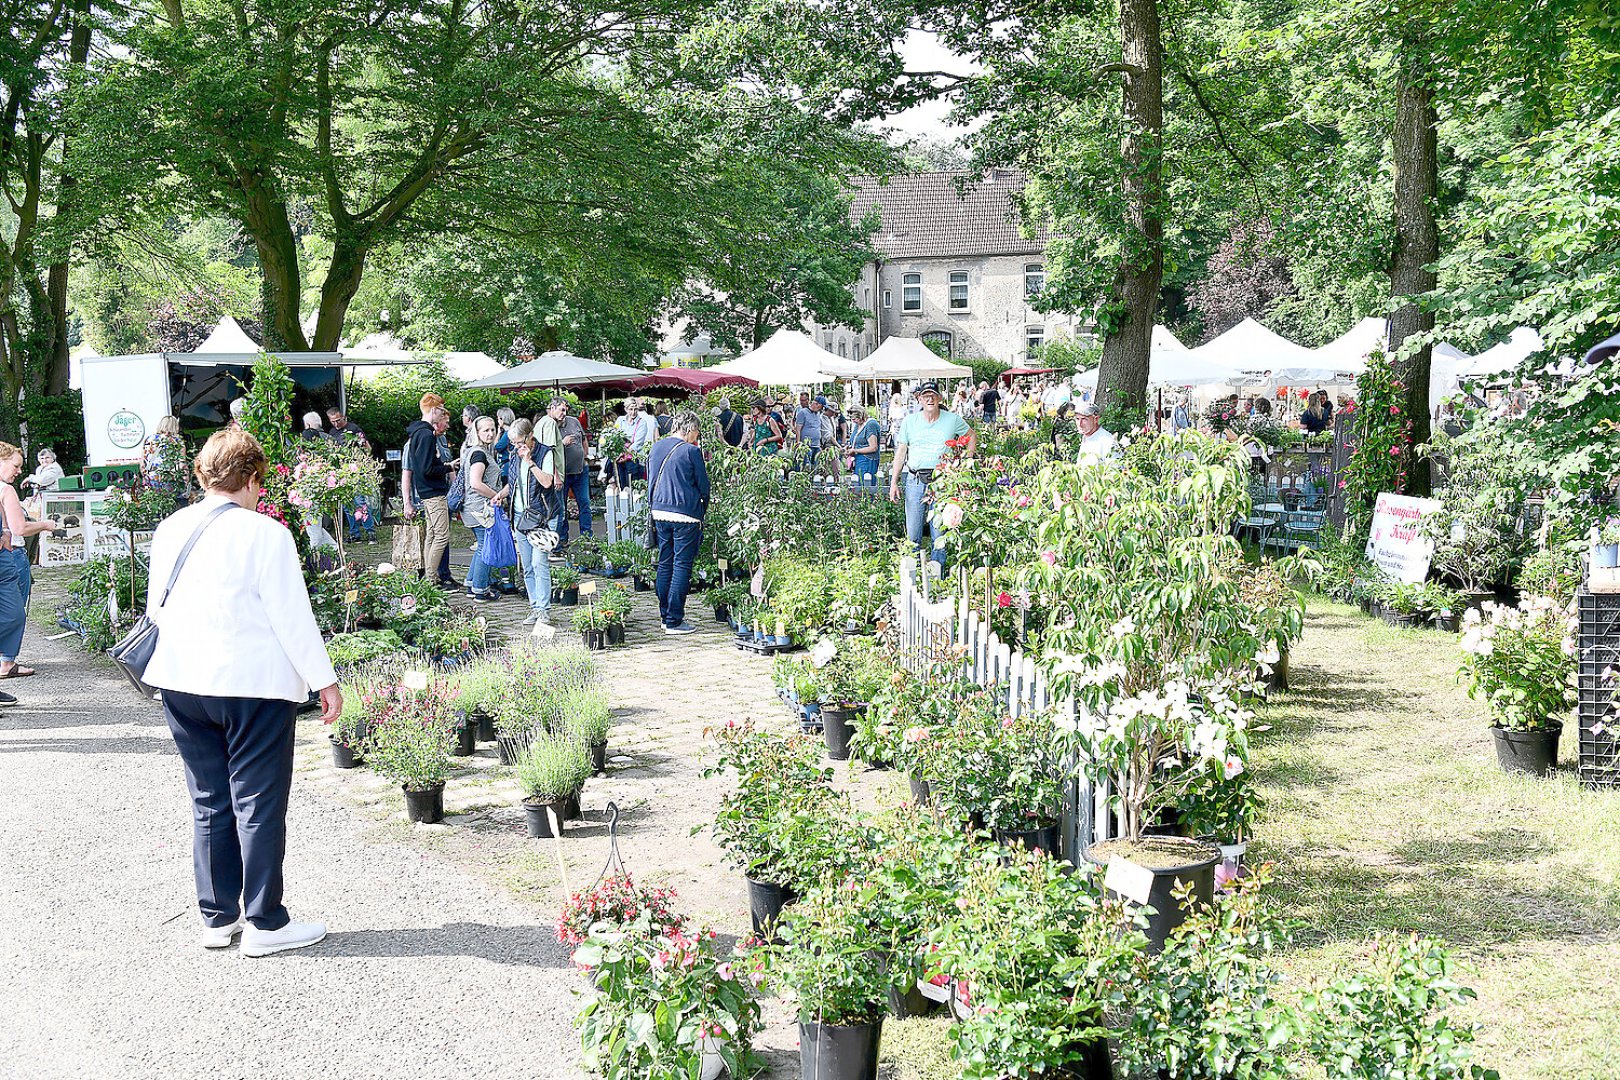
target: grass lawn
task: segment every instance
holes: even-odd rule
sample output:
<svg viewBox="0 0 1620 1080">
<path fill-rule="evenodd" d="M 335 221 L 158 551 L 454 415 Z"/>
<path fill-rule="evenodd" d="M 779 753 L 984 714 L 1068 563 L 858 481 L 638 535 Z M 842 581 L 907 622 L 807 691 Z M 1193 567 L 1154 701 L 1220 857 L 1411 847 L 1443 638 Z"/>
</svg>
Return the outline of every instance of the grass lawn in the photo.
<svg viewBox="0 0 1620 1080">
<path fill-rule="evenodd" d="M 1571 724 L 1561 744 L 1561 773 L 1551 781 L 1509 777 L 1496 766 L 1485 710 L 1455 681 L 1456 638 L 1434 632 L 1392 629 L 1353 608 L 1312 598 L 1305 636 L 1293 654 L 1292 686 L 1267 712 L 1275 733 L 1258 741 L 1255 767 L 1269 805 L 1250 853 L 1279 863 L 1277 898 L 1304 925 L 1286 966 L 1301 977 L 1352 962 L 1363 943 L 1378 931 L 1418 931 L 1450 942 L 1465 963 L 1461 980 L 1480 994 L 1466 1015 L 1480 1024 L 1480 1060 L 1507 1078 L 1609 1079 L 1620 1075 L 1620 792 L 1586 791 L 1574 780 L 1575 734 Z"/>
</svg>

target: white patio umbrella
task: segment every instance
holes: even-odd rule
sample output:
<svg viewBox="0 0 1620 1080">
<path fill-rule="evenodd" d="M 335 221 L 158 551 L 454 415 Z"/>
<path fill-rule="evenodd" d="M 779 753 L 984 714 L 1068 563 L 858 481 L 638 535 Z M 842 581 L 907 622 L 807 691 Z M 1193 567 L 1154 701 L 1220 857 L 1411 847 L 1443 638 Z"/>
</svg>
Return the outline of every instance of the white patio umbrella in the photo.
<svg viewBox="0 0 1620 1080">
<path fill-rule="evenodd" d="M 637 378 L 643 373 L 639 370 L 579 357 L 561 350 L 546 353 L 515 368 L 505 369 L 498 373 L 466 384 L 470 388 L 492 388 L 506 390 L 518 390 L 554 386 L 567 386 L 606 383 Z"/>
<path fill-rule="evenodd" d="M 807 334 L 783 327 L 760 347 L 736 359 L 717 365 L 709 370 L 746 377 L 761 385 L 798 386 L 832 382 L 842 378 L 858 378 L 861 374 L 861 365 L 835 356 L 820 347 Z"/>
</svg>

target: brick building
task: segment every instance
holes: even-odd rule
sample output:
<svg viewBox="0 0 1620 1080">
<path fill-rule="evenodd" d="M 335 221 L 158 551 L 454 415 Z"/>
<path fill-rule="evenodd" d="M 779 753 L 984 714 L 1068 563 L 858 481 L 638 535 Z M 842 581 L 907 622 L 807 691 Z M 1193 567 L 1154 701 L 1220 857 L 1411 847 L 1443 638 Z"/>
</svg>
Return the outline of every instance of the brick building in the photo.
<svg viewBox="0 0 1620 1080">
<path fill-rule="evenodd" d="M 994 169 L 959 194 L 957 183 L 973 174 L 945 172 L 898 176 L 885 183 L 857 177 L 850 215 L 857 222 L 875 208 L 882 222 L 872 241 L 880 257 L 864 267 L 854 290 L 856 303 L 870 314 L 863 328 L 812 326 L 807 328 L 817 342 L 837 356 L 860 360 L 888 338 L 898 336 L 943 342 L 952 360 L 994 359 L 1014 366 L 1025 363 L 1034 348 L 1059 336 L 1083 333 L 1085 322 L 1076 316 L 1037 312 L 1029 303 L 1044 285 L 1045 238 L 1025 236 L 1019 226 L 1014 198 L 1024 182 L 1021 173 Z"/>
</svg>

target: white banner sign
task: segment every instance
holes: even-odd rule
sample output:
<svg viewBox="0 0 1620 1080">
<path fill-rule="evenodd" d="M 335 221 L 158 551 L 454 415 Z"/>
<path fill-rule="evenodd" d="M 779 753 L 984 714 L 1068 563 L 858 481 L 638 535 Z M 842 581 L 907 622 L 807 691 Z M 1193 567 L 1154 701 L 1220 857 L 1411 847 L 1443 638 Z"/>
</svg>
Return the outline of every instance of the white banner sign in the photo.
<svg viewBox="0 0 1620 1080">
<path fill-rule="evenodd" d="M 1422 583 L 1427 577 L 1433 550 L 1433 541 L 1420 535 L 1419 526 L 1423 518 L 1439 509 L 1442 504 L 1437 500 L 1386 493 L 1378 494 L 1366 555 L 1396 581 L 1412 584 Z"/>
</svg>

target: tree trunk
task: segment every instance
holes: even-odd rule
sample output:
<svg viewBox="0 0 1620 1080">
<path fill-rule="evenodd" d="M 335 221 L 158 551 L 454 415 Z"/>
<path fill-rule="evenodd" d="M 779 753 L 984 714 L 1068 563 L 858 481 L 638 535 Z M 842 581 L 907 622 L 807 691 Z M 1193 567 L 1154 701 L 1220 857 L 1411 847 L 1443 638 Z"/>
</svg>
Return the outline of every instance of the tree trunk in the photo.
<svg viewBox="0 0 1620 1080">
<path fill-rule="evenodd" d="M 317 351 L 334 351 L 340 343 L 348 309 L 360 285 L 368 248 L 361 241 L 351 238 L 340 238 L 335 242 L 331 261 L 321 289 L 321 299 L 314 339 L 311 345 Z"/>
<path fill-rule="evenodd" d="M 1392 358 L 1398 357 L 1407 338 L 1433 330 L 1433 311 L 1423 309 L 1415 300 L 1436 288 L 1436 274 L 1430 267 L 1439 259 L 1439 240 L 1435 217 L 1437 186 L 1437 118 L 1431 85 L 1427 82 L 1422 50 L 1416 43 L 1404 41 L 1393 135 L 1395 242 L 1390 269 L 1391 294 L 1397 301 L 1406 300 L 1390 317 L 1389 349 Z M 1417 444 L 1427 442 L 1431 435 L 1429 410 L 1431 350 L 1427 344 L 1392 363 L 1393 371 L 1405 387 L 1405 409 L 1413 424 L 1412 437 Z M 1425 495 L 1432 489 L 1429 462 L 1415 457 L 1409 469 L 1406 493 Z"/>
<path fill-rule="evenodd" d="M 1145 417 L 1151 337 L 1163 275 L 1163 224 L 1165 211 L 1162 178 L 1163 81 L 1160 19 L 1155 0 L 1121 0 L 1119 19 L 1123 66 L 1121 163 L 1123 192 L 1127 205 L 1129 233 L 1106 305 L 1118 321 L 1106 337 L 1099 368 L 1098 401 L 1104 408 L 1127 409 L 1136 425 Z"/>
<path fill-rule="evenodd" d="M 298 261 L 298 248 L 284 200 L 270 192 L 261 178 L 247 184 L 244 193 L 246 204 L 244 224 L 254 240 L 261 267 L 261 296 L 264 348 L 268 351 L 308 351 L 309 347 L 300 323 L 301 276 Z"/>
<path fill-rule="evenodd" d="M 69 390 L 70 372 L 68 330 L 68 283 L 71 247 L 64 241 L 62 255 L 47 270 L 47 290 L 54 333 L 53 347 L 46 361 L 46 369 L 34 380 L 38 391 L 47 396 L 61 395 Z M 78 0 L 73 5 L 73 24 L 69 42 L 68 62 L 71 66 L 82 69 L 86 65 L 91 39 L 91 28 L 86 0 Z M 76 192 L 76 178 L 64 173 L 59 182 L 55 218 L 71 222 Z M 64 130 L 59 149 L 60 158 L 65 161 L 70 134 Z"/>
</svg>

